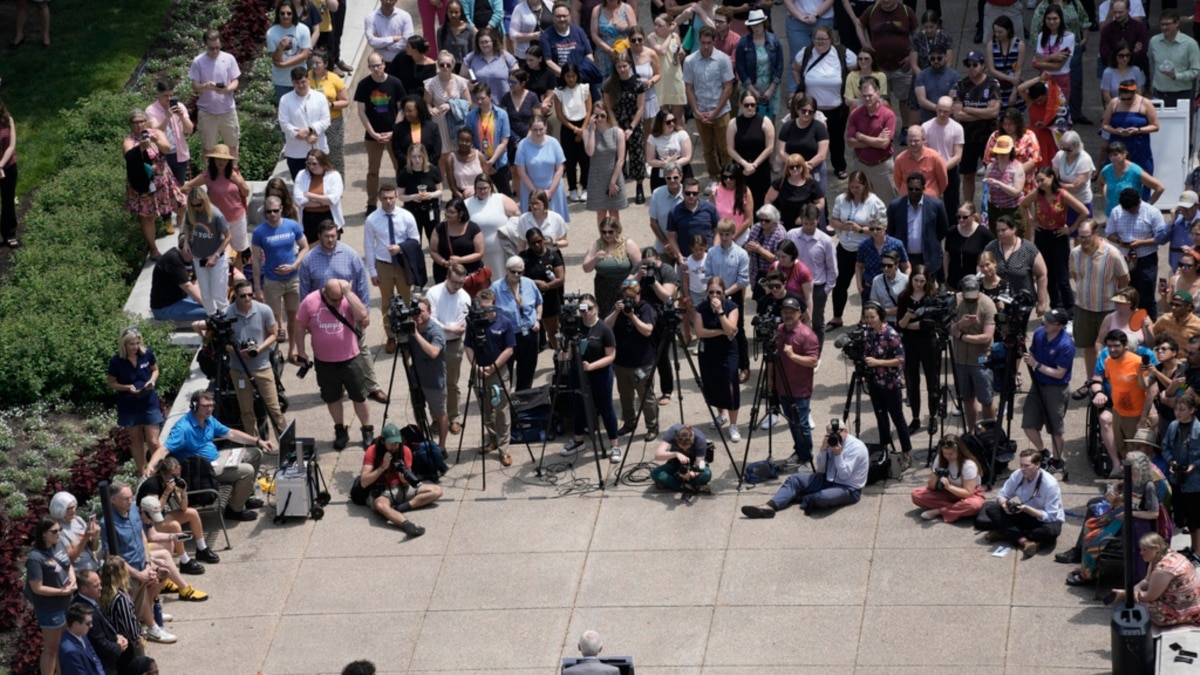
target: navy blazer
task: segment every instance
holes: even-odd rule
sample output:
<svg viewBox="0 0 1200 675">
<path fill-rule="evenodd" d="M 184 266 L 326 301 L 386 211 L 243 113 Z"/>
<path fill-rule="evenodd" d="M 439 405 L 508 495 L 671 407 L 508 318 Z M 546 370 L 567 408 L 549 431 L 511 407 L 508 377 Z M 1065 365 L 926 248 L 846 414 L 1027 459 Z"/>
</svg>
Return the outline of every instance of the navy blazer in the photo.
<svg viewBox="0 0 1200 675">
<path fill-rule="evenodd" d="M 922 213 L 923 228 L 921 254 L 928 272 L 935 275 L 942 271 L 943 261 L 943 243 L 949 228 L 947 212 L 942 200 L 923 194 Z M 903 195 L 889 202 L 887 209 L 887 234 L 898 239 L 907 246 L 908 240 L 908 195 Z"/>
<path fill-rule="evenodd" d="M 122 654 L 117 638 L 118 633 L 115 627 L 104 612 L 100 608 L 97 603 L 76 591 L 73 601 L 87 604 L 93 608 L 93 625 L 88 634 L 88 638 L 101 662 L 107 675 L 116 675 L 118 661 Z"/>
<path fill-rule="evenodd" d="M 61 638 L 59 652 L 59 667 L 62 675 L 105 675 L 104 669 L 97 654 L 86 639 L 82 641 L 65 631 Z"/>
</svg>

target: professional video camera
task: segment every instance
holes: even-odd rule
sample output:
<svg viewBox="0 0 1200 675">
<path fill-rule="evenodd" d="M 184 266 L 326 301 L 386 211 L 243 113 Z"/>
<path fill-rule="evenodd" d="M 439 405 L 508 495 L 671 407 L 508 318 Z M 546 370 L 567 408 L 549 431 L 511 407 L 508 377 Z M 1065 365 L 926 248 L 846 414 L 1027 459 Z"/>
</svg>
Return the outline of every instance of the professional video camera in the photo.
<svg viewBox="0 0 1200 675">
<path fill-rule="evenodd" d="M 865 343 L 866 339 L 866 327 L 860 324 L 855 326 L 848 331 L 837 338 L 834 343 L 834 347 L 841 350 L 847 358 L 859 365 L 864 363 L 866 347 Z"/>
<path fill-rule="evenodd" d="M 1007 346 L 1013 346 L 1024 340 L 1028 322 L 1036 304 L 1036 298 L 1033 293 L 1028 290 L 1023 290 L 1011 295 L 1002 295 L 997 298 L 998 302 L 1004 305 L 1003 309 L 998 309 L 995 319 L 995 323 L 1000 332 L 998 339 Z"/>
<path fill-rule="evenodd" d="M 756 315 L 752 321 L 752 326 L 754 330 L 754 338 L 755 342 L 765 345 L 770 344 L 775 344 L 778 329 L 781 324 L 782 320 L 781 316 L 775 311 L 775 307 L 774 306 Z"/>
<path fill-rule="evenodd" d="M 481 345 L 486 342 L 487 334 L 491 322 L 490 315 L 490 311 L 479 304 L 477 300 L 473 300 L 471 305 L 468 310 L 466 321 L 468 327 L 471 331 L 477 345 Z"/>
<path fill-rule="evenodd" d="M 391 298 L 391 302 L 388 311 L 388 319 L 393 333 L 397 335 L 410 335 L 416 332 L 415 318 L 419 313 L 418 299 L 414 298 L 409 305 L 405 305 L 402 296 L 396 295 Z"/>
<path fill-rule="evenodd" d="M 582 336 L 584 332 L 580 306 L 581 294 L 573 293 L 568 293 L 563 296 L 559 314 L 559 330 L 566 340 L 575 340 Z"/>
<path fill-rule="evenodd" d="M 920 322 L 921 329 L 927 331 L 941 331 L 948 333 L 957 310 L 957 299 L 954 293 L 944 292 L 936 295 L 924 297 L 918 305 L 914 315 Z"/>
<path fill-rule="evenodd" d="M 233 334 L 233 324 L 237 319 L 228 317 L 221 313 L 215 313 L 206 317 L 206 329 L 212 340 L 220 344 L 227 344 L 232 342 Z"/>
</svg>

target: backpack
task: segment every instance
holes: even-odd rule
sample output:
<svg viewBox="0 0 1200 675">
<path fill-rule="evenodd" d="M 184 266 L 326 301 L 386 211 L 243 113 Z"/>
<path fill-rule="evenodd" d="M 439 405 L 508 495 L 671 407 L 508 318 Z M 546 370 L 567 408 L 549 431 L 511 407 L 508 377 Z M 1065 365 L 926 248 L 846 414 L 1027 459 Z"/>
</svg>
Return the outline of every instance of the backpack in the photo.
<svg viewBox="0 0 1200 675">
<path fill-rule="evenodd" d="M 995 420 L 986 420 L 979 423 L 981 430 L 969 434 L 963 438 L 964 443 L 978 461 L 981 473 L 980 483 L 985 486 L 991 486 L 995 484 L 1000 475 L 1008 471 L 1008 465 L 1016 455 L 1016 442 L 1009 440 L 1001 425 L 997 438 L 997 424 Z M 996 447 L 994 458 L 992 447 Z"/>
<path fill-rule="evenodd" d="M 779 475 L 779 470 L 776 464 L 766 460 L 761 460 L 749 464 L 745 469 L 744 474 L 744 481 L 748 484 L 754 485 L 769 480 L 777 479 Z"/>
<path fill-rule="evenodd" d="M 880 444 L 867 443 L 869 457 L 867 485 L 871 485 L 892 478 L 892 463 L 888 452 L 888 448 Z"/>
<path fill-rule="evenodd" d="M 412 465 L 410 469 L 420 479 L 436 483 L 449 469 L 442 454 L 441 449 L 436 443 L 425 438 L 416 425 L 410 424 L 401 429 L 401 434 L 412 455 Z"/>
<path fill-rule="evenodd" d="M 807 74 L 809 61 L 815 51 L 811 45 L 803 49 L 803 56 L 800 64 L 801 80 L 797 85 L 797 91 L 806 91 L 804 79 Z M 846 63 L 846 57 L 847 51 L 845 46 L 838 44 L 832 46 L 838 60 L 841 70 L 841 79 L 843 86 L 849 74 L 849 68 Z"/>
<path fill-rule="evenodd" d="M 205 490 L 218 491 L 220 487 L 211 463 L 200 456 L 191 456 L 180 460 L 181 470 L 181 476 L 189 487 L 188 501 L 191 506 L 207 506 L 217 502 L 217 497 L 216 493 L 204 492 L 195 495 L 192 491 Z"/>
</svg>

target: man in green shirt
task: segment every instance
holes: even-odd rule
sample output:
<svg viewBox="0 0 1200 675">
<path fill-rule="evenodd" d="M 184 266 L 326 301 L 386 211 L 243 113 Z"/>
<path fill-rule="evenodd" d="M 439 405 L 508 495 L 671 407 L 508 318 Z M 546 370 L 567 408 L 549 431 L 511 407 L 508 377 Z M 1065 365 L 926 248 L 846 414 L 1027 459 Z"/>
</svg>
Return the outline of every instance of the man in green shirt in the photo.
<svg viewBox="0 0 1200 675">
<path fill-rule="evenodd" d="M 1161 14 L 1160 23 L 1161 33 L 1151 38 L 1149 50 L 1150 64 L 1153 77 L 1152 84 L 1155 96 L 1162 98 L 1166 106 L 1174 106 L 1178 100 L 1190 98 L 1193 85 L 1200 72 L 1200 47 L 1192 37 L 1179 33 L 1180 17 L 1177 11 L 1172 9 L 1165 9 Z"/>
</svg>

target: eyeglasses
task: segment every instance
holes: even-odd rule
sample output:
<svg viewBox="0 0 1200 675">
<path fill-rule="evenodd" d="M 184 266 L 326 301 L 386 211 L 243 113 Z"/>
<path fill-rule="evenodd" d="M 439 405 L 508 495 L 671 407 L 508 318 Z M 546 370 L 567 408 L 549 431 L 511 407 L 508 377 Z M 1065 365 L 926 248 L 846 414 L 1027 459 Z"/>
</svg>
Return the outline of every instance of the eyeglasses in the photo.
<svg viewBox="0 0 1200 675">
<path fill-rule="evenodd" d="M 266 209 L 263 211 L 267 214 L 280 213 L 281 209 L 277 208 L 275 209 Z"/>
<path fill-rule="evenodd" d="M 513 79 L 509 79 L 508 82 L 509 85 L 512 86 L 518 85 L 519 83 L 517 80 Z"/>
<path fill-rule="evenodd" d="M 676 175 L 674 176 L 667 176 L 663 179 L 669 182 L 676 182 L 680 180 L 681 180 L 681 176 Z"/>
<path fill-rule="evenodd" d="M 891 269 L 895 267 L 895 263 L 885 263 L 881 265 L 883 269 Z"/>
<path fill-rule="evenodd" d="M 723 174 L 722 176 L 722 180 L 726 180 L 734 178 L 735 177 L 731 174 Z"/>
<path fill-rule="evenodd" d="M 676 121 L 674 117 L 670 118 L 664 119 L 663 123 L 666 124 L 675 124 Z"/>
<path fill-rule="evenodd" d="M 278 16 L 293 16 L 293 12 L 287 11 L 280 11 Z"/>
<path fill-rule="evenodd" d="M 447 63 L 440 63 L 439 62 L 438 67 L 444 69 L 448 69 L 453 68 L 453 64 Z"/>
<path fill-rule="evenodd" d="M 761 217 L 757 219 L 757 222 L 765 224 L 769 224 L 774 222 L 775 221 L 771 218 L 769 218 Z"/>
<path fill-rule="evenodd" d="M 718 290 L 714 290 L 712 291 L 708 291 L 707 295 L 712 296 L 718 296 L 723 295 L 723 291 Z"/>
<path fill-rule="evenodd" d="M 959 221 L 965 221 L 970 219 L 972 217 L 968 214 L 966 215 L 962 214 L 958 214 L 957 218 L 958 218 Z"/>
<path fill-rule="evenodd" d="M 1176 266 L 1180 269 L 1191 269 L 1195 266 L 1192 264 L 1181 263 Z"/>
<path fill-rule="evenodd" d="M 640 44 L 644 42 L 643 38 L 637 37 L 639 38 L 631 38 L 629 41 L 633 44 Z"/>
<path fill-rule="evenodd" d="M 59 534 L 61 530 L 61 529 L 56 527 L 49 530 L 47 531 L 51 534 Z"/>
<path fill-rule="evenodd" d="M 815 110 L 811 109 L 799 109 L 798 114 L 802 115 L 806 115 L 806 116 L 815 114 Z"/>
<path fill-rule="evenodd" d="M 778 283 L 774 283 L 772 284 L 768 284 L 764 287 L 768 290 L 779 290 L 783 288 L 783 285 Z"/>
<path fill-rule="evenodd" d="M 613 229 L 602 229 L 601 231 L 600 229 L 600 234 L 605 235 L 615 234 L 615 230 Z"/>
<path fill-rule="evenodd" d="M 699 191 L 684 191 L 684 195 L 693 197 L 699 195 Z"/>
<path fill-rule="evenodd" d="M 1129 58 L 1131 57 L 1131 53 L 1127 52 L 1117 53 L 1117 58 Z"/>
<path fill-rule="evenodd" d="M 869 226 L 868 231 L 875 232 L 879 232 L 884 231 L 885 227 L 870 227 Z"/>
<path fill-rule="evenodd" d="M 236 296 L 239 298 L 252 298 L 253 296 L 253 292 L 247 292 L 245 293 L 241 293 Z"/>
</svg>

